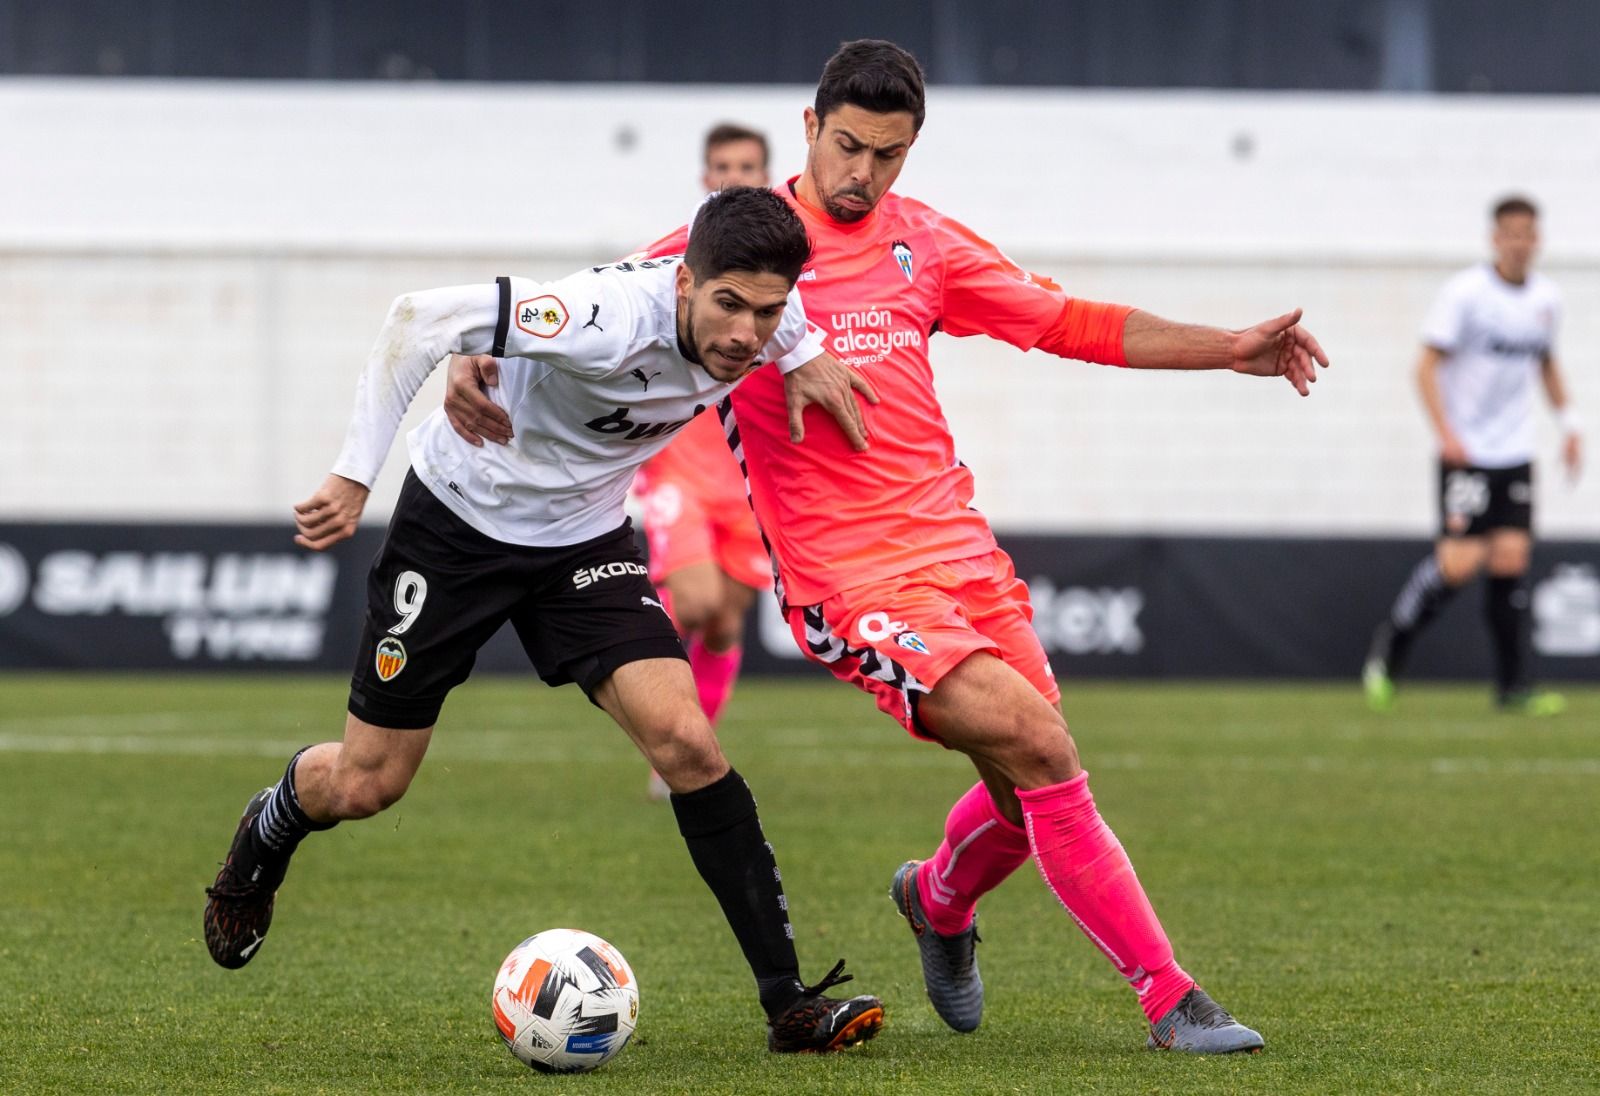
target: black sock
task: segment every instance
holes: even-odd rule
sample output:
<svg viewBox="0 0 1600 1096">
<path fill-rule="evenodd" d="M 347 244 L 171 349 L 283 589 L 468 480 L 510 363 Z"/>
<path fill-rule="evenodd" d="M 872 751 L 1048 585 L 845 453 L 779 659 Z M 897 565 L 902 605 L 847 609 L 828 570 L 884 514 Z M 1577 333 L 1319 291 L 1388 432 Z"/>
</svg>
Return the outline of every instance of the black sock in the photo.
<svg viewBox="0 0 1600 1096">
<path fill-rule="evenodd" d="M 731 769 L 724 777 L 704 788 L 670 798 L 679 826 L 697 870 L 715 895 L 755 977 L 762 1005 L 769 1018 L 783 1011 L 800 996 L 799 969 L 780 876 L 773 852 L 762 832 L 753 795 L 743 778 Z"/>
<path fill-rule="evenodd" d="M 308 833 L 332 828 L 337 822 L 318 822 L 311 819 L 300 806 L 293 780 L 295 764 L 309 746 L 303 748 L 292 757 L 281 780 L 251 827 L 251 845 L 257 856 L 264 860 L 287 859 Z"/>
<path fill-rule="evenodd" d="M 1531 624 L 1530 597 L 1526 576 L 1489 576 L 1485 609 L 1493 640 L 1496 670 L 1496 690 L 1498 699 L 1504 702 L 1510 695 L 1528 692 L 1530 685 L 1530 664 Z"/>
<path fill-rule="evenodd" d="M 1397 596 L 1387 621 L 1378 628 L 1369 657 L 1385 662 L 1387 674 L 1392 678 L 1397 677 L 1405 665 L 1416 636 L 1438 613 L 1458 589 L 1447 584 L 1434 555 L 1430 552 L 1413 570 Z"/>
</svg>

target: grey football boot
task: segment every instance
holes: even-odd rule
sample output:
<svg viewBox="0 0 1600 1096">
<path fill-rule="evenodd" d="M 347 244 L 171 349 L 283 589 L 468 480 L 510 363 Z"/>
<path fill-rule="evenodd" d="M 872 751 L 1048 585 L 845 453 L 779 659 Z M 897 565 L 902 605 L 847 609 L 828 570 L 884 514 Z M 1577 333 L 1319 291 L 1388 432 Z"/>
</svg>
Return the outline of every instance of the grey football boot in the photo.
<svg viewBox="0 0 1600 1096">
<path fill-rule="evenodd" d="M 973 1032 L 980 1024 L 984 1002 L 984 989 L 976 961 L 975 946 L 979 941 L 975 922 L 964 932 L 950 936 L 938 934 L 926 920 L 916 879 L 921 861 L 911 860 L 902 865 L 895 874 L 890 894 L 900 914 L 905 917 L 918 941 L 926 992 L 937 1014 L 953 1029 L 960 1032 Z"/>
<path fill-rule="evenodd" d="M 1264 1048 L 1264 1040 L 1258 1033 L 1239 1023 L 1196 984 L 1174 1006 L 1154 1024 L 1146 1046 L 1151 1049 L 1167 1049 L 1199 1054 L 1218 1054 L 1242 1052 L 1255 1053 Z"/>
</svg>

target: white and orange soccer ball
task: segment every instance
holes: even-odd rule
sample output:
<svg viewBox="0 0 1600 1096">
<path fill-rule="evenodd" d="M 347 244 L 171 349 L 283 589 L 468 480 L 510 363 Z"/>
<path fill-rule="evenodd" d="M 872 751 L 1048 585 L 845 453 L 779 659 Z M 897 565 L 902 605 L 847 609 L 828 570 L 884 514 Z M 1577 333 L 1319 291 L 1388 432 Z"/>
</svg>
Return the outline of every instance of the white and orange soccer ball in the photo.
<svg viewBox="0 0 1600 1096">
<path fill-rule="evenodd" d="M 618 950 L 597 935 L 573 929 L 550 929 L 529 937 L 512 950 L 498 970 L 491 997 L 492 1016 L 500 1036 L 513 1055 L 532 1068 L 545 1072 L 582 1072 L 598 1068 L 622 1050 L 633 1033 L 638 1017 L 639 991 L 633 972 Z"/>
</svg>

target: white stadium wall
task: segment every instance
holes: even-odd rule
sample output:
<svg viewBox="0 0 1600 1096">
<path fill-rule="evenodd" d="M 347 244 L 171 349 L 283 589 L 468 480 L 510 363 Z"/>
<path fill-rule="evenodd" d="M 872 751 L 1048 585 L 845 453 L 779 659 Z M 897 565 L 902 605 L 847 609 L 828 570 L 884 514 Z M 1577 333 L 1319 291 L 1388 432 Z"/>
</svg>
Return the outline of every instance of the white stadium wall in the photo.
<svg viewBox="0 0 1600 1096">
<path fill-rule="evenodd" d="M 712 122 L 731 118 L 767 129 L 780 175 L 800 169 L 806 89 L 266 84 L 0 80 L 0 515 L 7 519 L 279 519 L 318 482 L 339 446 L 356 376 L 390 299 L 403 290 L 518 273 L 551 277 L 628 252 L 685 220 L 697 200 L 699 137 Z M 1238 326 L 1299 305 L 1337 364 L 1307 401 L 1283 384 L 1230 377 L 1130 373 L 1027 355 L 987 340 L 934 340 L 940 390 L 985 509 L 1000 528 L 1040 531 L 1272 532 L 1424 535 L 1430 528 L 1431 451 L 1412 383 L 1417 323 L 1441 279 L 1484 253 L 1487 203 L 1502 191 L 1526 190 L 1544 204 L 1548 270 L 1567 296 L 1562 353 L 1597 465 L 1574 491 L 1548 458 L 1539 489 L 1541 530 L 1557 536 L 1600 536 L 1600 315 L 1588 304 L 1600 299 L 1600 103 L 1592 100 L 954 90 L 934 92 L 928 122 L 898 189 L 936 204 L 1082 296 L 1131 302 L 1168 316 Z M 370 512 L 385 515 L 401 478 L 398 445 Z M 437 380 L 419 398 L 423 411 L 437 404 Z M 1553 459 L 1555 438 L 1546 420 L 1543 453 Z"/>
</svg>

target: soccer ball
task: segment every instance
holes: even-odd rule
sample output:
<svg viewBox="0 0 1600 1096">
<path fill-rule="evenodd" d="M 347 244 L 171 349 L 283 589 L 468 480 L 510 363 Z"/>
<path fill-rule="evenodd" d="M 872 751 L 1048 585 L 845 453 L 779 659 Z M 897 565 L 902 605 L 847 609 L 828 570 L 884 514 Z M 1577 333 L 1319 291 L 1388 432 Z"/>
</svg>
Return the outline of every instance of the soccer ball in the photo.
<svg viewBox="0 0 1600 1096">
<path fill-rule="evenodd" d="M 573 929 L 549 929 L 524 940 L 512 950 L 498 970 L 491 997 L 492 1016 L 502 1040 L 514 1056 L 537 1071 L 563 1073 L 583 1072 L 599 1067 L 622 1050 L 633 1033 L 638 1015 L 639 993 L 633 972 L 618 950 L 596 935 Z"/>
</svg>

